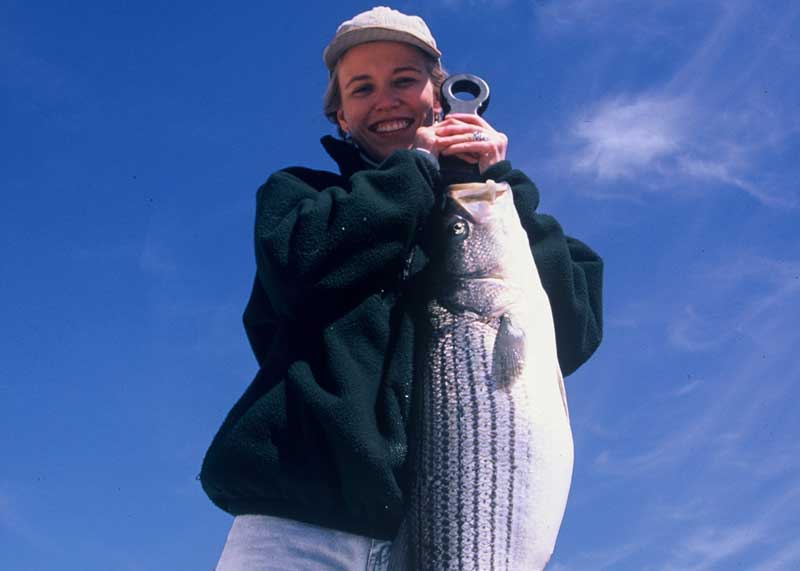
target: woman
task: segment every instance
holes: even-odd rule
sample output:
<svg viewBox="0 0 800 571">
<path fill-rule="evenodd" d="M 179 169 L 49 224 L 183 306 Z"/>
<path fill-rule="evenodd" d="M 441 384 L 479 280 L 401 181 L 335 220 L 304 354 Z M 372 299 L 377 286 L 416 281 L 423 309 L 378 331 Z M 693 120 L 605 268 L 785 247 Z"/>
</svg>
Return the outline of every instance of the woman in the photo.
<svg viewBox="0 0 800 571">
<path fill-rule="evenodd" d="M 255 569 L 383 569 L 403 514 L 403 492 L 407 487 L 407 424 L 412 390 L 415 292 L 427 266 L 424 231 L 442 187 L 437 159 L 451 155 L 477 165 L 482 177 L 509 183 L 553 309 L 561 370 L 566 376 L 588 359 L 601 340 L 601 259 L 585 245 L 564 235 L 554 218 L 536 213 L 539 193 L 528 178 L 505 161 L 507 138 L 479 116 L 451 115 L 440 121 L 439 87 L 444 78 L 435 41 L 422 19 L 379 7 L 344 22 L 323 54 L 331 79 L 325 99 L 325 113 L 336 124 L 344 140 L 324 136 L 322 143 L 339 167 L 339 174 L 296 167 L 275 172 L 258 191 L 255 235 L 257 276 L 244 316 L 245 327 L 261 370 L 225 419 L 204 460 L 201 478 L 205 491 L 218 506 L 236 516 L 218 567 L 220 571 Z"/>
</svg>

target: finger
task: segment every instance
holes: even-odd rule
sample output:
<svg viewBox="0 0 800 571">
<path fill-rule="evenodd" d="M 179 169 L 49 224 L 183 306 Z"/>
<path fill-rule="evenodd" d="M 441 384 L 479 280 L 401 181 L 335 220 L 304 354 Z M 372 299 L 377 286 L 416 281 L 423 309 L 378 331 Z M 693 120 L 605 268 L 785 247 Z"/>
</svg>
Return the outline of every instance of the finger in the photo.
<svg viewBox="0 0 800 571">
<path fill-rule="evenodd" d="M 475 125 L 461 121 L 455 118 L 447 117 L 442 121 L 436 124 L 435 127 L 438 131 L 449 131 L 461 129 L 474 129 Z"/>
<path fill-rule="evenodd" d="M 442 148 L 441 153 L 451 155 L 461 153 L 468 153 L 480 155 L 485 155 L 494 152 L 496 149 L 495 145 L 490 142 L 470 141 L 468 142 L 457 142 Z"/>
<path fill-rule="evenodd" d="M 486 129 L 478 129 L 475 125 L 462 123 L 450 123 L 452 124 L 441 126 L 436 126 L 436 135 L 442 137 L 444 136 L 461 135 L 467 134 L 472 135 L 475 131 L 479 130 L 488 134 L 494 132 Z"/>
<path fill-rule="evenodd" d="M 453 113 L 447 115 L 447 118 L 451 118 L 460 122 L 489 129 L 492 129 L 491 125 L 484 119 L 478 115 L 474 114 L 466 113 Z"/>
<path fill-rule="evenodd" d="M 437 133 L 437 136 L 440 146 L 445 147 L 457 144 L 476 143 L 484 145 L 488 144 L 491 146 L 501 147 L 504 143 L 503 139 L 499 134 L 491 132 L 486 132 L 478 130 L 472 130 L 447 136 L 442 136 Z M 476 133 L 481 134 L 476 139 Z"/>
</svg>

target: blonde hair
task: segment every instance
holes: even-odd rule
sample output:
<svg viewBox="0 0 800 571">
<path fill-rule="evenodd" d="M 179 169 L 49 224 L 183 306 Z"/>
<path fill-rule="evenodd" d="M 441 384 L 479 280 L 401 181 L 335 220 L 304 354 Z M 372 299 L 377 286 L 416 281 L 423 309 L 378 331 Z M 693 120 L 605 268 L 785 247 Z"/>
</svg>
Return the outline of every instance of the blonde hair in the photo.
<svg viewBox="0 0 800 571">
<path fill-rule="evenodd" d="M 338 80 L 338 70 L 340 58 L 330 75 L 329 81 L 323 99 L 323 111 L 327 119 L 332 123 L 337 126 L 337 130 L 340 136 L 344 138 L 345 134 L 339 124 L 337 116 L 338 112 L 341 107 L 341 93 Z M 447 78 L 447 74 L 442 65 L 440 59 L 432 57 L 420 49 L 419 52 L 424 55 L 425 66 L 434 88 L 435 95 L 438 101 L 441 86 Z"/>
</svg>

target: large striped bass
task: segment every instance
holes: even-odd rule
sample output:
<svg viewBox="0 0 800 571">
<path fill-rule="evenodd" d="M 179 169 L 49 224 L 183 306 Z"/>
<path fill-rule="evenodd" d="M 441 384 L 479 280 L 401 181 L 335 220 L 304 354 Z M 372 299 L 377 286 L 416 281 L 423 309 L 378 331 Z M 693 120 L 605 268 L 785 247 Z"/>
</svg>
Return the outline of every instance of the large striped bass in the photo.
<svg viewBox="0 0 800 571">
<path fill-rule="evenodd" d="M 536 571 L 544 568 L 552 554 L 565 509 L 572 474 L 573 446 L 563 382 L 557 358 L 552 314 L 508 185 L 491 182 L 450 186 L 444 215 L 445 249 L 441 262 L 445 275 L 438 281 L 436 298 L 428 305 L 429 343 L 424 371 L 414 389 L 418 391 L 414 422 L 419 435 L 412 456 L 415 478 L 405 519 L 393 545 L 390 569 L 414 571 L 460 571 L 475 570 Z"/>
</svg>

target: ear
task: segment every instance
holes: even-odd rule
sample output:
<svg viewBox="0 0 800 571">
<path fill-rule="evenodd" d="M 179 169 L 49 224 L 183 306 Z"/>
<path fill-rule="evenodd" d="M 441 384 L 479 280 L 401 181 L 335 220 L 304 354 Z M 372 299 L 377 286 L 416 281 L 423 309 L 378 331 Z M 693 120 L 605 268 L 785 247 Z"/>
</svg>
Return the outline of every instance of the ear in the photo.
<svg viewBox="0 0 800 571">
<path fill-rule="evenodd" d="M 439 90 L 434 90 L 434 100 L 433 111 L 435 115 L 441 118 L 443 114 L 443 108 L 441 102 L 441 95 Z"/>
<path fill-rule="evenodd" d="M 348 125 L 346 120 L 342 109 L 341 108 L 337 111 L 336 115 L 338 123 L 342 131 L 349 132 Z"/>
</svg>

